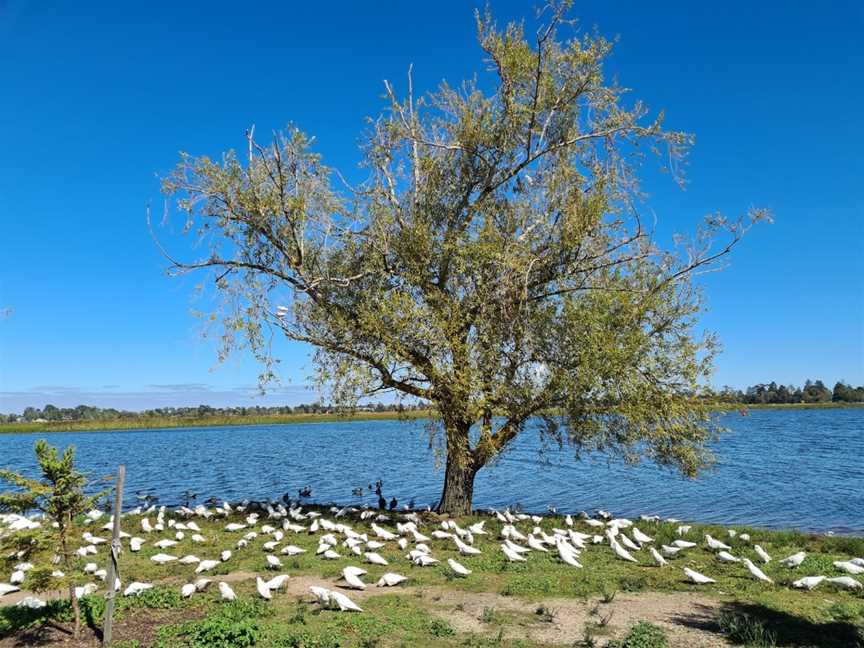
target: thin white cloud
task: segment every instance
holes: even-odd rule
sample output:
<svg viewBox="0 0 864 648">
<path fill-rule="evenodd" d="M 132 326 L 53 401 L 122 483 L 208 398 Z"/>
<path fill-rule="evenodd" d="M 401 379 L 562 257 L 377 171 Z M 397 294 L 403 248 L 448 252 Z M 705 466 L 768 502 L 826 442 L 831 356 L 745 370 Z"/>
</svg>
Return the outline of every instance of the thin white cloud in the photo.
<svg viewBox="0 0 864 648">
<path fill-rule="evenodd" d="M 154 384 L 146 385 L 147 389 L 151 389 L 156 391 L 179 392 L 207 392 L 212 389 L 209 385 L 202 383 L 179 383 L 177 384 Z"/>
</svg>

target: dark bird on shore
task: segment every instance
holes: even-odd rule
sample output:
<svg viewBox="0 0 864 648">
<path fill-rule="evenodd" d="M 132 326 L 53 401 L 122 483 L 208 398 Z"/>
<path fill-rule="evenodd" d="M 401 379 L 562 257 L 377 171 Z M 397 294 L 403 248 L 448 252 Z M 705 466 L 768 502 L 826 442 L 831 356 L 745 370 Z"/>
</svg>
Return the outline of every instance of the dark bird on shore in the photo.
<svg viewBox="0 0 864 648">
<path fill-rule="evenodd" d="M 144 506 L 148 506 L 156 503 L 159 499 L 158 497 L 148 493 L 143 493 L 143 491 L 138 491 L 136 494 L 136 499 Z"/>
<path fill-rule="evenodd" d="M 378 508 L 381 510 L 385 510 L 387 506 L 387 503 L 385 498 L 380 494 L 379 493 L 378 502 Z"/>
<path fill-rule="evenodd" d="M 393 511 L 397 508 L 398 504 L 397 500 L 394 496 L 390 501 L 389 506 L 389 510 Z"/>
</svg>

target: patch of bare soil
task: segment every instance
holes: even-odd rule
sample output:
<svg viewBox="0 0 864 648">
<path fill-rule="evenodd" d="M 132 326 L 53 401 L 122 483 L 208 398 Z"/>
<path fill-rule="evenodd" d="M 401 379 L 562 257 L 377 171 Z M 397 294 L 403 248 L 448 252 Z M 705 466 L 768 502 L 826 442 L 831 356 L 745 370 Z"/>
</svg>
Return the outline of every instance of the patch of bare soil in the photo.
<svg viewBox="0 0 864 648">
<path fill-rule="evenodd" d="M 571 645 L 585 638 L 586 627 L 592 628 L 596 637 L 621 638 L 639 621 L 647 621 L 662 628 L 666 632 L 672 646 L 685 646 L 689 648 L 724 648 L 729 645 L 719 633 L 714 620 L 720 603 L 710 598 L 687 592 L 666 593 L 646 592 L 635 594 L 618 594 L 612 602 L 604 603 L 597 599 L 586 601 L 570 599 L 546 599 L 540 602 L 528 602 L 494 593 L 477 593 L 439 588 L 422 589 L 422 598 L 459 632 L 490 633 L 503 626 L 505 637 L 523 639 L 538 643 Z M 537 614 L 542 605 L 545 614 Z"/>
</svg>

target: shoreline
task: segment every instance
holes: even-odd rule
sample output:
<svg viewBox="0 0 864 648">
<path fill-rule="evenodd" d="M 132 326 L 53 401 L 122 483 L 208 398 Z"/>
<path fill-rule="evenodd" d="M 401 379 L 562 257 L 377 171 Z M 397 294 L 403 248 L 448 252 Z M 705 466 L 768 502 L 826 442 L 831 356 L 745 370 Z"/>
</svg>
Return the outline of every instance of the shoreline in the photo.
<svg viewBox="0 0 864 648">
<path fill-rule="evenodd" d="M 42 423 L 9 423 L 0 425 L 0 435 L 7 434 L 45 433 L 60 432 L 104 432 L 172 429 L 204 427 L 222 427 L 268 425 L 298 425 L 324 423 L 427 419 L 431 417 L 429 410 L 418 410 L 403 412 L 360 412 L 353 414 L 302 414 L 228 417 L 224 416 L 198 417 L 176 417 L 121 419 L 115 419 L 100 421 L 66 421 Z"/>
<path fill-rule="evenodd" d="M 295 414 L 285 415 L 228 417 L 224 416 L 177 418 L 162 417 L 106 420 L 102 421 L 66 421 L 39 423 L 12 423 L 0 424 L 0 435 L 11 434 L 66 432 L 105 432 L 162 429 L 267 425 L 287 425 L 325 423 L 431 419 L 431 410 L 413 410 L 405 412 L 360 412 L 352 414 L 329 413 L 325 414 Z M 719 412 L 731 412 L 743 410 L 798 410 L 831 409 L 864 409 L 864 403 L 828 403 L 758 404 L 716 403 L 712 408 Z"/>
</svg>

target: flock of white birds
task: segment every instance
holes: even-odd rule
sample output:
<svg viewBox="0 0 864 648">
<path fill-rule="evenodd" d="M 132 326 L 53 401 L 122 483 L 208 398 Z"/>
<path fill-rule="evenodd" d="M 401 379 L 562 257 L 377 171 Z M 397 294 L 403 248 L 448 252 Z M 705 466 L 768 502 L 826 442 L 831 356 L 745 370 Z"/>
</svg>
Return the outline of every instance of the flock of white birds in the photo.
<svg viewBox="0 0 864 648">
<path fill-rule="evenodd" d="M 254 549 L 258 542 L 270 572 L 283 571 L 282 556 L 293 557 L 307 551 L 290 542 L 295 533 L 317 536 L 316 556 L 323 560 L 335 560 L 346 556 L 371 565 L 390 566 L 380 551 L 397 545 L 406 562 L 422 567 L 438 564 L 432 545 L 454 548 L 468 565 L 472 556 L 499 549 L 509 562 L 525 562 L 536 552 L 555 554 L 565 564 L 580 570 L 588 545 L 607 547 L 620 560 L 670 569 L 667 559 L 683 555 L 701 544 L 688 539 L 693 525 L 678 525 L 676 541 L 656 547 L 655 540 L 629 519 L 615 518 L 601 510 L 596 518 L 581 516 L 576 520 L 589 528 L 588 534 L 575 529 L 574 518 L 567 514 L 561 527 L 542 529 L 543 522 L 562 520 L 508 511 L 491 512 L 501 524 L 497 548 L 487 544 L 481 549 L 477 538 L 490 535 L 483 519 L 464 528 L 451 519 L 432 524 L 415 512 L 385 512 L 351 507 L 329 509 L 329 515 L 318 511 L 272 504 L 253 512 L 248 503 L 232 506 L 226 502 L 216 507 L 181 507 L 170 512 L 164 507 L 139 508 L 123 515 L 124 521 L 138 519 L 135 535 L 120 531 L 130 552 L 139 552 L 146 544 L 160 550 L 149 559 L 159 565 L 176 564 L 172 572 L 189 569 L 188 582 L 179 589 L 186 599 L 208 588 L 213 580 L 205 575 L 219 565 L 230 563 L 235 551 Z M 95 581 L 107 578 L 107 572 L 91 557 L 100 556 L 107 565 L 113 519 L 95 509 L 86 515 L 86 523 L 109 533 L 101 537 L 85 530 L 77 554 L 86 562 L 83 569 L 94 581 L 74 589 L 77 597 L 91 594 L 101 589 Z M 793 581 L 794 588 L 810 590 L 825 582 L 844 589 L 862 589 L 862 582 L 852 576 L 864 574 L 864 557 L 834 562 L 834 567 L 850 575 L 841 577 L 809 576 Z M 751 558 L 733 555 L 731 545 L 705 534 L 703 547 L 714 553 L 718 561 L 740 564 L 752 578 L 767 583 L 774 583 Z M 363 611 L 346 593 L 322 585 L 309 588 L 322 607 L 349 612 Z M 225 523 L 220 538 L 231 537 L 231 546 L 215 548 L 215 538 L 207 538 L 195 520 L 229 518 L 239 520 Z M 41 521 L 18 515 L 0 515 L 0 536 L 40 526 Z M 340 589 L 363 590 L 371 585 L 363 580 L 366 570 L 354 565 L 345 567 L 337 585 Z M 257 594 L 267 600 L 284 587 L 290 576 L 281 572 L 267 579 L 256 576 Z M 18 563 L 6 583 L 0 581 L 0 598 L 25 586 L 30 563 Z M 153 583 L 133 581 L 125 585 L 117 578 L 114 590 L 133 597 L 153 587 Z M 204 559 L 192 554 L 180 556 L 170 553 L 187 537 L 208 555 Z M 383 574 L 374 585 L 391 588 L 409 579 L 394 571 Z M 717 582 L 710 577 L 686 567 L 682 569 L 688 581 L 700 585 Z M 469 577 L 473 571 L 452 557 L 444 564 L 458 577 Z M 786 569 L 796 569 L 807 557 L 802 550 L 779 561 Z M 216 583 L 222 599 L 231 601 L 237 597 L 226 578 Z M 756 543 L 751 550 L 764 566 L 773 558 Z M 41 607 L 45 603 L 32 595 L 18 602 L 18 606 Z M 728 528 L 727 534 L 749 545 L 749 535 Z M 639 524 L 648 529 L 661 518 L 641 515 Z M 62 578 L 64 574 L 58 569 L 51 575 Z M 60 565 L 60 556 L 53 557 L 54 565 Z M 352 520 L 367 527 L 362 532 Z"/>
</svg>

